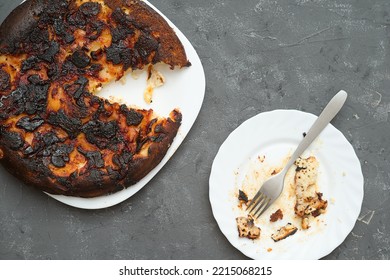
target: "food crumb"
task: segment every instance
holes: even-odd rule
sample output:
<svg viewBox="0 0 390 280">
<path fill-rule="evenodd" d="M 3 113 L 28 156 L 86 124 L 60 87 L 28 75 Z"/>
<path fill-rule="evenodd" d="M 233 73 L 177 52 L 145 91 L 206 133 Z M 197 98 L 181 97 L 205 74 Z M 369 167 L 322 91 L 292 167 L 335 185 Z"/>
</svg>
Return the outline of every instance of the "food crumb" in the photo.
<svg viewBox="0 0 390 280">
<path fill-rule="evenodd" d="M 259 227 L 255 226 L 254 221 L 252 217 L 248 216 L 249 217 L 237 217 L 236 220 L 239 237 L 245 237 L 251 239 L 257 239 L 259 238 L 261 233 L 261 229 Z"/>
<path fill-rule="evenodd" d="M 271 235 L 271 238 L 276 242 L 277 242 L 286 238 L 290 236 L 295 234 L 297 231 L 298 230 L 296 226 L 292 225 L 291 223 L 287 223 L 287 225 L 282 227 L 281 228 L 277 230 L 277 232 Z"/>
<path fill-rule="evenodd" d="M 283 213 L 281 209 L 278 209 L 278 210 L 270 215 L 270 220 L 271 222 L 275 222 L 280 219 L 280 220 L 283 219 Z"/>
<path fill-rule="evenodd" d="M 238 199 L 241 201 L 246 202 L 244 203 L 248 202 L 248 197 L 246 193 L 244 191 L 240 190 L 239 191 Z"/>
<path fill-rule="evenodd" d="M 272 248 L 268 248 L 267 251 L 267 252 L 271 252 L 272 250 Z"/>
<path fill-rule="evenodd" d="M 163 75 L 158 71 L 156 70 L 151 66 L 149 66 L 148 71 L 147 83 L 147 87 L 145 91 L 144 92 L 144 99 L 147 104 L 153 103 L 152 102 L 152 98 L 154 89 L 161 86 L 165 83 L 165 79 Z"/>
<path fill-rule="evenodd" d="M 262 163 L 263 163 L 265 159 L 265 155 L 261 155 L 263 156 L 258 156 L 258 160 Z"/>
</svg>

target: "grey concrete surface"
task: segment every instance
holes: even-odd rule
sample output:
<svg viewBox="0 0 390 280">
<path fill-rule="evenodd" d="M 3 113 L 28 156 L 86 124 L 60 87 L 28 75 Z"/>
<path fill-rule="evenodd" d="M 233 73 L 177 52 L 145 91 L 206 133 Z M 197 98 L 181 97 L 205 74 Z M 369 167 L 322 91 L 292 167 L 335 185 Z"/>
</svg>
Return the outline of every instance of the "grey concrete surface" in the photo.
<svg viewBox="0 0 390 280">
<path fill-rule="evenodd" d="M 337 1 L 315 0 L 249 0 L 241 1 L 227 0 L 207 1 L 151 0 L 189 39 L 197 51 L 203 63 L 207 83 L 204 103 L 198 118 L 186 139 L 172 158 L 150 183 L 134 196 L 119 205 L 102 210 L 88 211 L 69 207 L 22 183 L 1 169 L 0 188 L 0 259 L 246 259 L 243 255 L 232 246 L 220 231 L 211 211 L 208 194 L 208 182 L 212 161 L 223 141 L 242 122 L 258 113 L 275 109 L 297 109 L 317 114 L 340 88 L 350 93 L 347 103 L 333 123 L 352 144 L 360 160 L 365 180 L 365 194 L 360 216 L 353 230 L 342 244 L 324 259 L 390 259 L 390 178 L 389 149 L 390 127 L 389 123 L 390 101 L 390 2 L 386 0 L 343 0 Z M 18 1 L 0 0 L 0 22 L 16 6 Z"/>
</svg>

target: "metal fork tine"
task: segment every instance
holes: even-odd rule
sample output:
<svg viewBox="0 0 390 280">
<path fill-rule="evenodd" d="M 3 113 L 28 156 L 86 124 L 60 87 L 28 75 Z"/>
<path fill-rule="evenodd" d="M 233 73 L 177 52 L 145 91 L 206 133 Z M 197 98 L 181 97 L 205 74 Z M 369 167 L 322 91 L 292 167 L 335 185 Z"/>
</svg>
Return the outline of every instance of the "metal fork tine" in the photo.
<svg viewBox="0 0 390 280">
<path fill-rule="evenodd" d="M 262 207 L 267 197 L 263 194 L 259 197 L 262 199 L 260 199 L 256 202 L 254 206 L 250 212 L 251 214 L 256 213 L 257 213 L 258 209 Z"/>
<path fill-rule="evenodd" d="M 270 198 L 266 197 L 263 202 L 264 202 L 262 206 L 258 208 L 256 212 L 252 215 L 256 218 L 258 218 L 264 211 L 267 207 L 269 203 L 271 200 Z"/>
<path fill-rule="evenodd" d="M 262 194 L 259 190 L 254 197 L 252 199 L 248 205 L 247 209 L 250 211 L 251 211 L 250 209 L 252 205 L 254 206 L 256 205 L 255 201 L 257 201 Z"/>
<path fill-rule="evenodd" d="M 250 211 L 250 213 L 252 213 L 256 212 L 259 207 L 261 207 L 261 206 L 266 198 L 267 198 L 261 191 L 260 194 L 258 198 L 255 202 L 253 206 Z"/>
</svg>

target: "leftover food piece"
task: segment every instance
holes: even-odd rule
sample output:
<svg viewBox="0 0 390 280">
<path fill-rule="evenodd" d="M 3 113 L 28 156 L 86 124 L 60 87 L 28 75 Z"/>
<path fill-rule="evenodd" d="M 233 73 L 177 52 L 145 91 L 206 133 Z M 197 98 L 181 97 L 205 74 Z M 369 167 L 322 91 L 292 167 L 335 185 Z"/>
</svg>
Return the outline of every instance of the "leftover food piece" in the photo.
<svg viewBox="0 0 390 280">
<path fill-rule="evenodd" d="M 281 228 L 277 230 L 277 232 L 271 235 L 271 238 L 276 242 L 277 242 L 286 238 L 296 233 L 298 229 L 296 229 L 298 228 L 290 223 L 287 223 L 287 225 L 282 227 Z"/>
<path fill-rule="evenodd" d="M 240 190 L 239 189 L 239 193 L 238 198 L 239 200 L 244 202 L 247 203 L 248 201 L 248 197 L 244 191 Z"/>
<path fill-rule="evenodd" d="M 318 166 L 318 162 L 314 156 L 312 156 L 305 159 L 301 158 L 297 159 L 295 163 L 296 167 L 296 171 L 294 179 L 295 190 L 296 198 L 296 203 L 294 209 L 296 215 L 302 218 L 301 225 L 303 229 L 307 229 L 310 227 L 308 218 L 310 214 L 315 217 L 319 215 L 324 212 L 327 206 L 328 202 L 322 199 L 322 193 L 317 192 L 317 184 Z"/>
<path fill-rule="evenodd" d="M 258 227 L 254 225 L 254 221 L 252 217 L 248 216 L 249 217 L 237 217 L 236 219 L 239 236 L 240 237 L 246 237 L 250 239 L 256 239 L 260 237 L 261 229 Z"/>
<path fill-rule="evenodd" d="M 277 222 L 275 221 L 279 220 L 283 219 L 283 213 L 281 209 L 278 209 L 277 211 L 271 214 L 270 219 L 271 222 Z"/>
<path fill-rule="evenodd" d="M 152 103 L 154 89 L 158 87 L 160 87 L 165 83 L 165 79 L 163 75 L 159 71 L 155 70 L 151 64 L 148 68 L 147 87 L 145 91 L 144 92 L 144 101 L 148 104 Z"/>
</svg>

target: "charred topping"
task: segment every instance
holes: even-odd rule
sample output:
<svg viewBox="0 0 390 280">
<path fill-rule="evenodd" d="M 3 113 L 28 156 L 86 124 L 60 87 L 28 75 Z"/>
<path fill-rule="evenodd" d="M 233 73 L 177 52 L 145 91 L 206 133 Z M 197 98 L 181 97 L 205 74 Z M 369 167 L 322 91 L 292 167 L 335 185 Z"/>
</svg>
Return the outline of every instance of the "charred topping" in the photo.
<svg viewBox="0 0 390 280">
<path fill-rule="evenodd" d="M 4 140 L 4 142 L 8 143 L 10 148 L 14 150 L 18 150 L 19 149 L 23 146 L 24 142 L 20 134 L 16 132 L 11 132 L 1 127 L 0 129 L 1 135 L 1 136 Z"/>
<path fill-rule="evenodd" d="M 86 151 L 84 150 L 80 147 L 78 147 L 77 150 L 88 159 L 88 166 L 91 167 L 101 168 L 104 166 L 104 162 L 102 156 L 102 154 L 98 151 Z"/>
<path fill-rule="evenodd" d="M 98 120 L 92 120 L 83 125 L 81 131 L 85 133 L 86 138 L 90 143 L 95 145 L 101 149 L 109 148 L 113 150 L 117 150 L 117 145 L 122 139 L 120 135 L 116 136 L 119 129 L 118 125 L 116 121 L 105 122 Z"/>
<path fill-rule="evenodd" d="M 47 99 L 47 95 L 49 87 L 49 83 L 40 79 L 37 75 L 33 75 L 28 78 L 29 84 L 20 86 L 8 95 L 2 98 L 0 102 L 0 119 L 6 119 L 12 116 L 16 116 L 21 114 L 26 113 L 30 115 L 37 113 L 39 114 L 44 112 L 46 108 Z"/>
<path fill-rule="evenodd" d="M 90 58 L 85 52 L 81 50 L 78 50 L 74 52 L 71 57 L 71 60 L 74 65 L 79 68 L 83 68 L 87 67 L 90 63 L 91 59 Z"/>
<path fill-rule="evenodd" d="M 120 111 L 125 115 L 126 119 L 126 124 L 130 126 L 132 125 L 135 126 L 139 125 L 143 119 L 143 115 L 135 110 L 131 108 L 130 109 L 128 108 L 124 105 L 123 104 L 120 108 Z"/>
<path fill-rule="evenodd" d="M 245 203 L 248 202 L 248 197 L 246 193 L 244 191 L 240 190 L 239 191 L 238 199 L 245 202 Z"/>
<path fill-rule="evenodd" d="M 50 113 L 47 119 L 48 123 L 60 127 L 68 133 L 69 137 L 74 138 L 80 133 L 81 126 L 81 122 L 79 119 L 73 118 L 69 116 L 61 109 L 57 112 L 50 112 Z"/>
<path fill-rule="evenodd" d="M 91 40 L 96 40 L 101 34 L 105 26 L 105 24 L 101 21 L 93 21 L 88 25 L 87 26 L 86 30 L 87 32 L 87 38 Z"/>
<path fill-rule="evenodd" d="M 52 150 L 51 163 L 55 166 L 60 168 L 65 166 L 68 161 L 69 163 L 69 154 L 73 149 L 74 147 L 71 145 L 61 144 L 57 144 L 59 145 L 55 145 Z"/>
<path fill-rule="evenodd" d="M 16 124 L 16 126 L 30 132 L 33 131 L 39 127 L 44 123 L 44 120 L 41 118 L 37 116 L 31 118 L 29 117 L 24 117 L 20 119 L 19 120 Z"/>
<path fill-rule="evenodd" d="M 65 43 L 69 44 L 73 42 L 74 42 L 75 38 L 71 31 L 69 29 L 69 25 L 66 23 L 61 19 L 58 19 L 54 20 L 53 28 L 55 32 L 55 34 L 61 38 Z"/>
<path fill-rule="evenodd" d="M 38 64 L 40 60 L 39 58 L 33 55 L 33 56 L 28 57 L 27 59 L 22 62 L 21 69 L 22 72 L 26 72 L 31 69 L 37 70 L 41 69 L 40 68 Z"/>
<path fill-rule="evenodd" d="M 157 50 L 159 45 L 157 41 L 154 38 L 147 34 L 143 33 L 138 39 L 135 45 L 135 49 L 137 49 L 140 56 L 142 60 L 142 62 L 146 63 L 149 62 L 148 59 L 151 54 L 155 54 Z"/>
<path fill-rule="evenodd" d="M 79 11 L 85 16 L 89 18 L 92 17 L 96 16 L 100 13 L 101 7 L 102 6 L 98 3 L 92 2 L 85 2 L 87 3 L 83 3 L 79 8 Z"/>
<path fill-rule="evenodd" d="M 37 57 L 45 61 L 50 63 L 54 62 L 54 58 L 57 53 L 58 53 L 60 49 L 60 45 L 56 41 L 52 41 L 49 43 L 49 47 L 41 54 Z"/>
<path fill-rule="evenodd" d="M 0 68 L 0 91 L 4 91 L 9 89 L 10 87 L 10 76 L 7 72 Z"/>
</svg>

